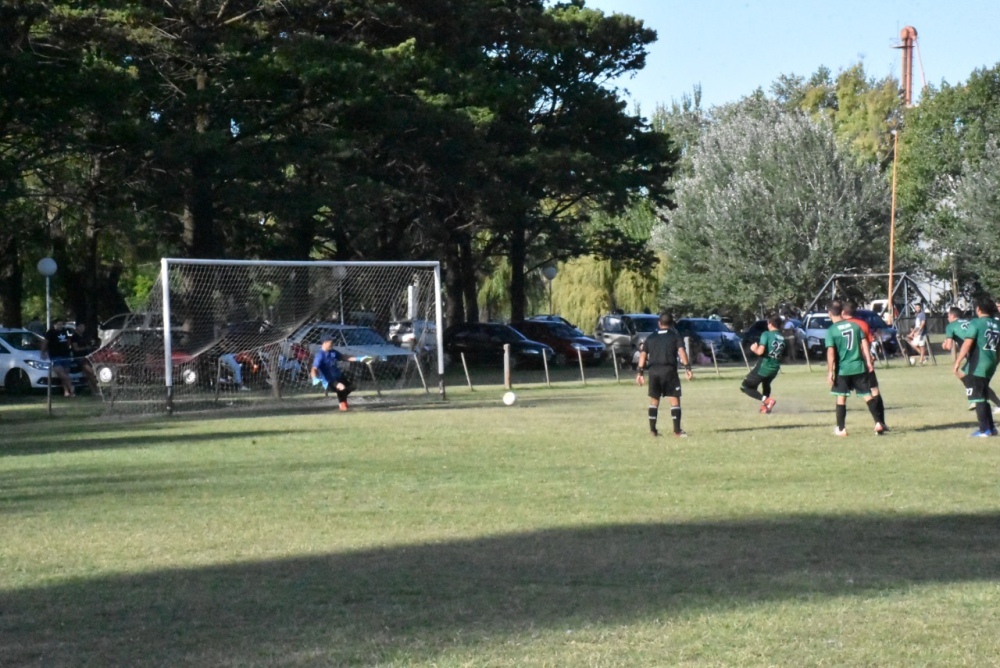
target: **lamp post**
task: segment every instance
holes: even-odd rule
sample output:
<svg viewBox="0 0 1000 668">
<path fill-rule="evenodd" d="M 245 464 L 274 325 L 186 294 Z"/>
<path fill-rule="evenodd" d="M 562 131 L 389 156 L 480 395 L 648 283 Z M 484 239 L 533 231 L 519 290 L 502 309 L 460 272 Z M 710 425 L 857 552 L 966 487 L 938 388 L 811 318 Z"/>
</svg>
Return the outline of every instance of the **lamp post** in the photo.
<svg viewBox="0 0 1000 668">
<path fill-rule="evenodd" d="M 50 257 L 46 257 L 37 262 L 37 269 L 40 274 L 45 277 L 46 297 L 46 334 L 51 328 L 51 312 L 50 281 L 51 277 L 56 273 L 58 268 L 56 261 Z M 49 358 L 47 386 L 47 410 L 50 417 L 52 414 L 52 360 L 51 353 L 46 345 L 46 352 Z"/>
<path fill-rule="evenodd" d="M 548 283 L 549 310 L 549 314 L 554 314 L 552 296 L 552 282 L 559 272 L 555 266 L 548 266 L 543 269 L 542 272 Z"/>
</svg>

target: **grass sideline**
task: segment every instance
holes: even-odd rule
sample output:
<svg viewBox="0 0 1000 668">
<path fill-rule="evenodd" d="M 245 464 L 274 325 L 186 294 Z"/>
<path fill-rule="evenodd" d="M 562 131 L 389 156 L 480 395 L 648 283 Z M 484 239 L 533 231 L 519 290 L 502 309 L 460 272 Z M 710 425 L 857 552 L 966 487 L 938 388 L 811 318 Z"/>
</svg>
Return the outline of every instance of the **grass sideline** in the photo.
<svg viewBox="0 0 1000 668">
<path fill-rule="evenodd" d="M 327 410 L 275 415 L 202 415 L 153 420 L 86 419 L 83 401 L 50 422 L 34 403 L 3 408 L 0 419 L 0 665 L 288 665 L 473 666 L 634 665 L 988 665 L 1000 655 L 1000 505 L 997 498 L 1000 441 L 967 438 L 974 426 L 957 381 L 941 366 L 880 371 L 892 434 L 877 438 L 861 400 L 849 401 L 848 439 L 833 438 L 833 403 L 819 369 L 790 368 L 775 382 L 776 411 L 765 417 L 737 390 L 741 369 L 703 370 L 684 389 L 684 424 L 690 439 L 647 437 L 644 392 L 628 382 L 519 387 L 516 406 L 503 407 L 500 387 L 452 388 L 447 404 L 365 408 L 343 415 Z"/>
</svg>

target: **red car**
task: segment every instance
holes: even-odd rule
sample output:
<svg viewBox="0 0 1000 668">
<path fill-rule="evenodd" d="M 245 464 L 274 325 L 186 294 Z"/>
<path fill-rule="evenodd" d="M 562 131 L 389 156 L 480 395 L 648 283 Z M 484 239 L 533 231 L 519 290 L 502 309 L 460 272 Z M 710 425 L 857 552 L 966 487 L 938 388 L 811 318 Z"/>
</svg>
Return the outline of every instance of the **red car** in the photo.
<svg viewBox="0 0 1000 668">
<path fill-rule="evenodd" d="M 589 337 L 583 336 L 576 330 L 562 322 L 554 321 L 529 320 L 510 324 L 512 327 L 530 339 L 546 344 L 555 351 L 555 363 L 560 366 L 577 363 L 580 357 L 586 365 L 600 365 L 603 361 L 607 350 L 605 345 L 601 342 Z"/>
<path fill-rule="evenodd" d="M 164 375 L 164 347 L 162 334 L 157 330 L 122 330 L 104 345 L 88 357 L 100 383 L 105 384 L 132 382 L 139 383 L 162 382 Z M 198 382 L 198 374 L 194 356 L 175 347 L 172 351 L 173 375 L 175 384 L 192 385 Z"/>
</svg>

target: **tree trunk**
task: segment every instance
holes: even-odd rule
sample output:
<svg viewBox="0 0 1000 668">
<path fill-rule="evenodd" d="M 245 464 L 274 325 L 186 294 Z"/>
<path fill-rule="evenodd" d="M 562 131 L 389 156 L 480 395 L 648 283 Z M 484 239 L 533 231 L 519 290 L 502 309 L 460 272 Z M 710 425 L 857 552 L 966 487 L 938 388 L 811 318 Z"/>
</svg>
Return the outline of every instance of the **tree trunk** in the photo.
<svg viewBox="0 0 1000 668">
<path fill-rule="evenodd" d="M 447 243 L 445 247 L 445 257 L 443 265 L 443 280 L 447 297 L 445 305 L 445 320 L 448 325 L 452 325 L 466 322 L 466 314 L 463 303 L 463 292 L 461 270 L 461 264 L 458 247 L 455 243 Z"/>
<path fill-rule="evenodd" d="M 509 247 L 510 251 L 509 258 L 511 269 L 510 299 L 511 303 L 511 322 L 523 321 L 525 317 L 526 291 L 524 271 L 526 263 L 527 245 L 523 220 L 519 219 L 515 223 L 511 234 Z"/>
<path fill-rule="evenodd" d="M 22 327 L 22 320 L 21 307 L 23 295 L 23 277 L 21 269 L 20 252 L 16 236 L 4 234 L 0 236 L 0 256 L 4 260 L 0 265 L 0 321 L 7 327 Z"/>
<path fill-rule="evenodd" d="M 460 242 L 459 252 L 460 260 L 462 290 L 464 295 L 466 322 L 478 322 L 480 318 L 478 303 L 478 294 L 476 272 L 471 241 L 469 235 L 463 235 Z"/>
</svg>

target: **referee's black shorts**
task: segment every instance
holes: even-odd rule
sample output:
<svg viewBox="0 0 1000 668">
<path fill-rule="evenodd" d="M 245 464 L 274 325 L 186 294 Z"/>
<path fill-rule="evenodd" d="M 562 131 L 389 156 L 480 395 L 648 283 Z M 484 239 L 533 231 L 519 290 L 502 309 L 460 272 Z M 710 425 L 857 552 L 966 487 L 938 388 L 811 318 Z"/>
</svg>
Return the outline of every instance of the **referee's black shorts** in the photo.
<svg viewBox="0 0 1000 668">
<path fill-rule="evenodd" d="M 678 373 L 676 366 L 666 366 L 650 367 L 647 385 L 648 389 L 648 397 L 658 399 L 662 397 L 681 397 L 681 386 Z"/>
</svg>

